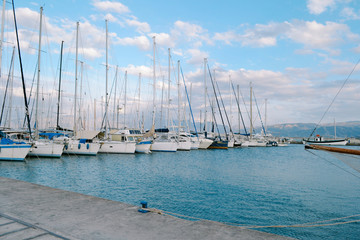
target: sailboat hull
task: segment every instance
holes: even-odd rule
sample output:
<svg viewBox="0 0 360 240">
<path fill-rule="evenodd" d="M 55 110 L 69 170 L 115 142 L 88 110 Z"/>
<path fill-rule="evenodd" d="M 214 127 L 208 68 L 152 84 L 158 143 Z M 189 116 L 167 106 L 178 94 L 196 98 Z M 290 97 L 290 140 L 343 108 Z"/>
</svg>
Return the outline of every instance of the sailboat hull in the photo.
<svg viewBox="0 0 360 240">
<path fill-rule="evenodd" d="M 137 143 L 136 144 L 135 152 L 138 153 L 150 153 L 151 151 L 151 149 L 152 141 L 141 141 Z"/>
<path fill-rule="evenodd" d="M 210 149 L 228 149 L 228 141 L 224 141 L 216 140 L 207 148 Z"/>
<path fill-rule="evenodd" d="M 165 142 L 159 141 L 154 141 L 151 146 L 151 151 L 158 152 L 176 152 L 178 146 L 176 142 L 164 141 Z"/>
<path fill-rule="evenodd" d="M 136 143 L 134 142 L 127 142 L 109 141 L 105 141 L 100 144 L 99 154 L 100 153 L 112 153 L 116 154 L 129 153 L 135 153 L 136 145 Z"/>
<path fill-rule="evenodd" d="M 303 140 L 303 144 L 322 145 L 326 145 L 339 146 L 343 146 L 347 145 L 349 141 L 345 139 L 341 139 L 339 140 L 329 140 L 315 141 L 307 140 Z"/>
<path fill-rule="evenodd" d="M 61 144 L 50 142 L 35 141 L 28 154 L 28 156 L 33 157 L 51 157 L 60 158 L 63 152 L 64 146 L 65 145 Z"/>
<path fill-rule="evenodd" d="M 32 145 L 26 144 L 0 144 L 0 160 L 13 161 L 24 161 L 25 158 L 30 150 L 31 146 Z"/>
<path fill-rule="evenodd" d="M 63 152 L 64 154 L 85 155 L 95 156 L 98 152 L 100 147 L 100 144 L 95 142 L 83 143 L 79 143 L 81 142 L 77 140 L 73 140 L 66 144 Z"/>
</svg>

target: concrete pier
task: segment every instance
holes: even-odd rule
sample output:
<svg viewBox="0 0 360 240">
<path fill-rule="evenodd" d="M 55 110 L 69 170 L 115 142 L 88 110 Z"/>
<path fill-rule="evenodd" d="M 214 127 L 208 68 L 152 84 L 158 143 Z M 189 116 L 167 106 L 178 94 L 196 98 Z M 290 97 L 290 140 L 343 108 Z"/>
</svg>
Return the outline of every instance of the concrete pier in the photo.
<svg viewBox="0 0 360 240">
<path fill-rule="evenodd" d="M 229 239 L 291 239 L 285 237 L 209 221 L 190 221 L 156 213 L 139 213 L 137 206 L 67 191 L 52 188 L 21 181 L 0 177 L 0 239 L 82 239 L 87 240 L 114 239 L 154 239 L 158 240 L 165 239 L 220 239 L 224 240 Z"/>
</svg>

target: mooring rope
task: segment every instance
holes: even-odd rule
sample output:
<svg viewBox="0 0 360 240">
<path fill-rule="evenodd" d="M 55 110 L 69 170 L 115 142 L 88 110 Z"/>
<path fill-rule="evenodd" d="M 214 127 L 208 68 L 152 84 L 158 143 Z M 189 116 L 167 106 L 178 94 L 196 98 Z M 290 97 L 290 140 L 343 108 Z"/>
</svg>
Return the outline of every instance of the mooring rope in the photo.
<svg viewBox="0 0 360 240">
<path fill-rule="evenodd" d="M 324 160 L 329 163 L 342 170 L 354 176 L 355 177 L 360 179 L 360 176 L 357 175 L 353 173 L 338 165 L 330 161 L 325 158 L 318 155 L 310 151 L 308 150 L 310 149 L 305 149 L 305 151 L 307 151 L 312 154 L 318 157 L 323 160 Z"/>
<path fill-rule="evenodd" d="M 344 222 L 325 223 L 328 222 L 336 221 L 340 220 L 347 219 L 360 216 L 360 214 L 356 214 L 354 215 L 353 215 L 342 217 L 307 223 L 288 225 L 272 225 L 266 226 L 256 225 L 252 225 L 240 224 L 228 222 L 221 222 L 219 223 L 227 224 L 238 227 L 246 229 L 250 229 L 271 228 L 309 228 L 318 227 L 331 226 L 348 224 L 353 223 L 360 222 L 360 219 L 346 221 Z M 217 222 L 215 221 L 209 220 L 201 218 L 189 216 L 172 212 L 168 211 L 161 210 L 153 208 L 139 208 L 148 212 L 149 212 L 181 218 L 193 219 L 198 221 L 202 221 Z M 325 224 L 320 224 L 320 223 L 324 223 Z"/>
<path fill-rule="evenodd" d="M 320 124 L 323 119 L 333 104 L 335 100 L 344 87 L 347 82 L 357 67 L 357 66 L 360 62 L 360 59 L 359 59 L 347 77 L 344 81 L 341 87 L 338 91 L 333 99 L 329 105 L 319 121 L 316 125 L 315 127 L 308 138 L 308 141 L 312 135 L 313 135 L 317 128 Z"/>
</svg>

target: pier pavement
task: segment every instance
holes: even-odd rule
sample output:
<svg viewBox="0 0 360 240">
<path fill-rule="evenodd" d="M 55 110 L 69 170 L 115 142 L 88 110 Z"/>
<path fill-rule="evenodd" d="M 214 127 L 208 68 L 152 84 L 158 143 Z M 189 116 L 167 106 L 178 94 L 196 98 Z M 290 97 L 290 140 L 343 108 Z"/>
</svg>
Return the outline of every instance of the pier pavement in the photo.
<svg viewBox="0 0 360 240">
<path fill-rule="evenodd" d="M 244 239 L 248 240 L 255 239 L 291 239 L 285 237 L 210 221 L 191 221 L 155 213 L 141 213 L 137 211 L 139 207 L 124 203 L 53 188 L 16 180 L 0 177 L 0 239 L 33 239 L 37 240 L 46 239 L 80 239 L 93 240 L 110 239 L 149 240 L 154 239 L 158 240 L 181 239 L 189 240 L 194 239 L 220 239 L 224 240 L 231 239 Z"/>
</svg>

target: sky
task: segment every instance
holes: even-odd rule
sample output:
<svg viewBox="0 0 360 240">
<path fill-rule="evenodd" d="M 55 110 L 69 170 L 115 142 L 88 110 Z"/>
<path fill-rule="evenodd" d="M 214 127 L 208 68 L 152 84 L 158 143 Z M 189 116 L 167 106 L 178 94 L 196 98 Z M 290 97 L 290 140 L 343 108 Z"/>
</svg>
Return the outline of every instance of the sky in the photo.
<svg viewBox="0 0 360 240">
<path fill-rule="evenodd" d="M 188 1 L 163 1 L 127 0 L 121 1 L 36 0 L 32 1 L 15 1 L 16 14 L 27 90 L 29 95 L 37 67 L 39 43 L 39 10 L 43 7 L 40 86 L 41 99 L 42 124 L 53 124 L 56 105 L 61 40 L 64 42 L 61 113 L 63 124 L 71 127 L 73 112 L 75 81 L 76 22 L 79 22 L 78 91 L 84 126 L 99 127 L 104 113 L 104 98 L 106 90 L 106 19 L 108 23 L 108 71 L 109 117 L 113 123 L 123 122 L 124 114 L 127 127 L 142 119 L 149 124 L 153 107 L 153 36 L 155 38 L 156 120 L 158 127 L 166 125 L 168 93 L 168 48 L 171 54 L 170 93 L 171 104 L 169 110 L 172 119 L 177 118 L 178 106 L 177 62 L 180 61 L 182 75 L 180 81 L 185 80 L 195 121 L 203 121 L 206 108 L 208 113 L 207 119 L 211 119 L 210 103 L 216 105 L 216 101 L 207 101 L 205 109 L 204 90 L 204 57 L 208 60 L 207 81 L 208 98 L 214 99 L 211 77 L 219 87 L 221 98 L 234 129 L 238 129 L 238 109 L 230 81 L 236 90 L 238 85 L 240 93 L 239 103 L 245 122 L 249 127 L 250 95 L 250 82 L 255 97 L 252 101 L 254 125 L 267 124 L 304 123 L 356 121 L 360 119 L 358 108 L 360 97 L 360 66 L 356 65 L 360 58 L 360 2 L 355 0 L 314 0 L 292 1 L 281 0 L 221 1 L 208 0 Z M 4 94 L 15 38 L 11 3 L 6 2 L 6 7 L 0 95 Z M 22 97 L 19 64 L 15 62 L 14 79 L 14 99 Z M 189 113 L 184 113 L 184 105 L 187 101 L 183 83 L 180 87 L 181 119 L 190 120 Z M 21 101 L 12 100 L 19 105 L 12 113 L 13 122 L 22 122 Z M 118 113 L 114 115 L 114 108 L 119 105 Z M 219 110 L 215 110 L 219 122 Z M 115 95 L 115 78 L 117 95 Z"/>
</svg>

